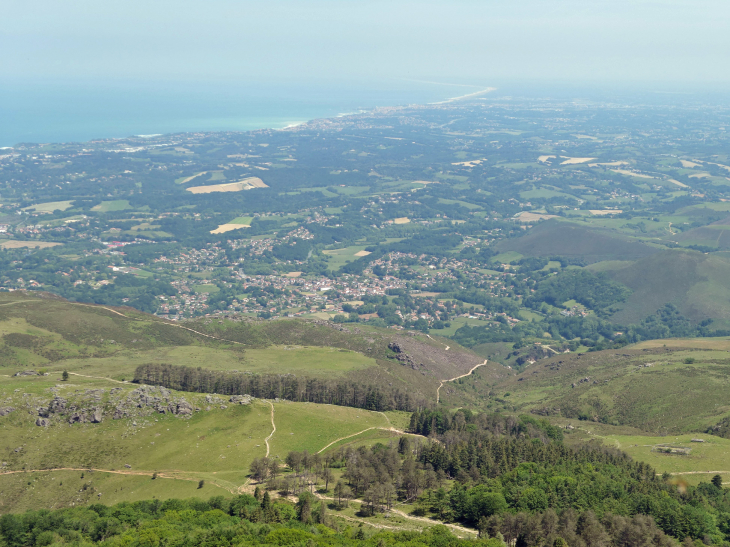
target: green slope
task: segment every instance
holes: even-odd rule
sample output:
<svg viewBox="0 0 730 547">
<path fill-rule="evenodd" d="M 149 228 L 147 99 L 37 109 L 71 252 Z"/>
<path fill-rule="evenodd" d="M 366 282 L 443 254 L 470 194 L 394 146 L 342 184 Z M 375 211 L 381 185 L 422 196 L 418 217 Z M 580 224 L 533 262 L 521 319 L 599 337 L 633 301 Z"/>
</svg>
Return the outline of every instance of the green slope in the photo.
<svg viewBox="0 0 730 547">
<path fill-rule="evenodd" d="M 501 252 L 514 251 L 526 256 L 538 256 L 542 257 L 559 256 L 578 258 L 590 263 L 608 260 L 632 260 L 647 256 L 657 252 L 655 248 L 617 233 L 606 230 L 593 229 L 557 220 L 551 220 L 539 224 L 523 236 L 500 241 L 495 247 Z"/>
<path fill-rule="evenodd" d="M 619 269 L 607 271 L 611 278 L 629 287 L 633 292 L 620 311 L 611 318 L 620 325 L 639 321 L 668 303 L 676 305 L 683 315 L 695 321 L 700 321 L 708 318 L 717 319 L 728 319 L 730 315 L 730 262 L 720 257 L 692 251 L 662 251 L 641 259 L 630 265 Z"/>
</svg>

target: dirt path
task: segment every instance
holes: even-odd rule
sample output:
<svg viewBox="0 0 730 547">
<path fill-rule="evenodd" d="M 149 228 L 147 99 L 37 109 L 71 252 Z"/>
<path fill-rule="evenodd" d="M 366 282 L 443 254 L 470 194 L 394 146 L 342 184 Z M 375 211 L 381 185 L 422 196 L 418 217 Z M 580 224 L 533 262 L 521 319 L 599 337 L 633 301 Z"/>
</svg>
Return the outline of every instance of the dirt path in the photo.
<svg viewBox="0 0 730 547">
<path fill-rule="evenodd" d="M 123 384 L 128 384 L 128 382 L 124 381 L 120 381 L 105 377 L 99 377 L 80 374 L 78 373 L 70 372 L 67 374 L 71 375 L 95 379 L 100 379 Z"/>
<path fill-rule="evenodd" d="M 460 532 L 475 535 L 477 531 L 458 525 L 445 523 L 427 518 L 423 517 L 417 517 L 391 507 L 390 512 L 409 520 L 413 520 L 426 523 L 432 525 L 443 525 Z M 315 492 L 315 496 L 319 499 L 335 501 L 335 498 L 321 495 L 321 494 Z M 356 499 L 352 499 L 351 502 L 354 502 L 364 504 L 363 500 Z M 362 522 L 375 526 L 377 526 L 364 520 Z"/>
<path fill-rule="evenodd" d="M 273 429 L 270 435 L 265 439 L 266 449 L 266 453 L 265 457 L 269 457 L 270 449 L 269 441 L 273 436 L 276 431 L 276 427 L 274 419 L 274 408 L 273 404 L 269 401 L 267 401 L 271 408 L 271 414 L 270 412 L 271 422 Z"/>
<path fill-rule="evenodd" d="M 453 378 L 439 381 L 441 382 L 437 389 L 436 396 L 436 403 L 438 404 L 440 400 L 440 390 L 442 386 L 443 388 L 444 383 L 451 382 L 470 375 L 478 368 L 487 364 L 488 360 L 485 359 L 484 362 L 474 366 L 469 372 Z"/>
<path fill-rule="evenodd" d="M 428 334 L 426 334 L 427 337 L 433 341 L 438 342 L 438 341 L 433 338 Z M 451 347 L 445 344 L 444 344 L 445 346 L 444 351 L 448 351 L 450 348 Z"/>
<path fill-rule="evenodd" d="M 730 474 L 730 471 L 691 471 L 689 472 L 672 472 L 671 475 L 684 475 L 705 474 Z M 657 473 L 657 475 L 661 475 L 661 473 Z"/>
</svg>

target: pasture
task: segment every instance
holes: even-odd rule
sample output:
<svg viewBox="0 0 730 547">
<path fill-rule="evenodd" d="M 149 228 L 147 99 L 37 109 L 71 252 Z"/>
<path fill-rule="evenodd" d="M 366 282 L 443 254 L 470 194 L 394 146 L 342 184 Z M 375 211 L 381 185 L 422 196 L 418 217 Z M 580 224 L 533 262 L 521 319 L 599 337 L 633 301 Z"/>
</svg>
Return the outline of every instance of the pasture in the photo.
<svg viewBox="0 0 730 547">
<path fill-rule="evenodd" d="M 73 204 L 73 200 L 67 200 L 65 201 L 60 201 L 41 203 L 25 207 L 21 210 L 32 211 L 39 213 L 49 213 L 58 210 L 64 211 L 70 208 Z"/>
<path fill-rule="evenodd" d="M 113 200 L 111 201 L 103 201 L 99 204 L 91 208 L 92 211 L 101 212 L 112 212 L 126 210 L 132 208 L 128 200 Z"/>
</svg>

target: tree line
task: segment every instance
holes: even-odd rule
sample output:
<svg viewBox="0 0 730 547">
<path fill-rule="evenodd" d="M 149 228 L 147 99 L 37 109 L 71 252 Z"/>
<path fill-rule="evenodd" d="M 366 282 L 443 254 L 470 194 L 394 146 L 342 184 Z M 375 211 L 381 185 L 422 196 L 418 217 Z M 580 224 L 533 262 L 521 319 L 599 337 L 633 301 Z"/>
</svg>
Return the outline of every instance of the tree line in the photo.
<svg viewBox="0 0 730 547">
<path fill-rule="evenodd" d="M 415 398 L 406 391 L 391 387 L 368 385 L 345 379 L 329 379 L 305 377 L 299 377 L 292 374 L 258 374 L 218 371 L 206 369 L 167 364 L 144 364 L 136 368 L 134 382 L 162 386 L 180 391 L 207 393 L 216 393 L 226 395 L 249 395 L 259 398 L 274 399 L 278 398 L 298 402 L 308 402 L 353 407 L 376 411 L 396 410 L 411 411 L 423 406 L 424 402 Z"/>
</svg>

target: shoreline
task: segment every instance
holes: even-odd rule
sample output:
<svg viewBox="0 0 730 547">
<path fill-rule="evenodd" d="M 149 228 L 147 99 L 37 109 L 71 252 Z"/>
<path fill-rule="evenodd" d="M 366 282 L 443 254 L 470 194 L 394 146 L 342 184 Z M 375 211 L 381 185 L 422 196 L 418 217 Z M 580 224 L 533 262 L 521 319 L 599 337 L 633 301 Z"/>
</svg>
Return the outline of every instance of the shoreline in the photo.
<svg viewBox="0 0 730 547">
<path fill-rule="evenodd" d="M 215 127 L 221 118 L 210 118 L 210 124 L 203 123 L 194 127 L 179 129 L 172 127 L 168 129 L 161 128 L 156 131 L 152 127 L 146 131 L 129 131 L 129 135 L 121 137 L 103 136 L 87 136 L 61 135 L 31 138 L 17 137 L 12 145 L 0 147 L 0 150 L 7 151 L 15 150 L 19 145 L 33 146 L 48 145 L 79 144 L 102 141 L 122 141 L 134 139 L 141 139 L 150 140 L 168 135 L 188 133 L 245 132 L 268 130 L 273 131 L 281 131 L 292 130 L 316 120 L 326 120 L 366 114 L 382 108 L 401 108 L 406 106 L 425 105 L 441 105 L 478 96 L 495 90 L 497 88 L 490 87 L 475 92 L 434 102 L 400 100 L 394 97 L 392 102 L 395 106 L 374 106 L 370 108 L 359 108 L 320 115 L 315 114 L 302 120 L 292 116 L 296 121 L 276 120 L 259 120 L 263 123 L 250 123 L 251 127 L 234 129 L 225 124 L 221 127 Z M 110 128 L 110 130 L 100 129 L 97 133 L 120 133 L 127 130 Z M 52 130 L 44 131 L 36 131 L 36 133 L 59 133 L 51 123 Z M 477 87 L 460 83 L 460 87 Z M 106 123 L 112 127 L 117 120 Z M 201 129 L 201 125 L 209 125 L 209 128 Z M 458 84 L 439 84 L 446 86 L 454 86 Z M 427 82 L 433 86 L 437 82 Z M 336 104 L 331 110 L 337 110 Z M 328 110 L 324 106 L 322 110 Z"/>
</svg>

